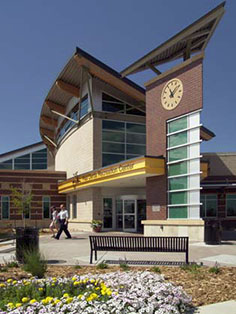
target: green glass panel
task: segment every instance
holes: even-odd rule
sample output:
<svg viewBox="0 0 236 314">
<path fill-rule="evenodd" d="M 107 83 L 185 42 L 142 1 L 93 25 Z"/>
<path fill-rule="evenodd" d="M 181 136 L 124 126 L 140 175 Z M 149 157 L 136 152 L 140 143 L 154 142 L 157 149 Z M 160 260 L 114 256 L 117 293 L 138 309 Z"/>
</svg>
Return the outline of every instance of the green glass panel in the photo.
<svg viewBox="0 0 236 314">
<path fill-rule="evenodd" d="M 187 218 L 188 214 L 187 216 L 187 207 L 185 206 L 183 207 L 173 207 L 169 208 L 169 218 L 179 218 L 179 219 L 183 218 Z"/>
<path fill-rule="evenodd" d="M 236 200 L 236 194 L 227 194 L 226 197 L 227 200 L 234 199 L 232 200 Z"/>
<path fill-rule="evenodd" d="M 124 131 L 125 127 L 125 124 L 123 122 L 119 122 L 107 120 L 103 120 L 102 123 L 102 128 L 104 129 L 117 130 Z"/>
<path fill-rule="evenodd" d="M 127 123 L 126 128 L 127 128 L 127 132 L 137 133 L 141 133 L 145 134 L 146 132 L 146 125 L 140 124 L 131 123 Z"/>
<path fill-rule="evenodd" d="M 187 127 L 187 117 L 184 117 L 179 119 L 168 123 L 168 133 L 172 133 L 180 130 L 188 128 Z"/>
<path fill-rule="evenodd" d="M 186 145 L 185 147 L 177 148 L 169 151 L 168 154 L 169 158 L 169 162 L 174 161 L 175 161 L 187 158 L 188 156 L 187 149 Z"/>
<path fill-rule="evenodd" d="M 123 144 L 113 143 L 109 143 L 103 142 L 102 145 L 102 150 L 103 152 L 112 153 L 124 153 L 125 147 L 125 145 Z"/>
<path fill-rule="evenodd" d="M 179 162 L 181 163 L 174 164 L 169 166 L 168 171 L 168 175 L 171 176 L 185 174 L 187 173 L 187 162 Z"/>
<path fill-rule="evenodd" d="M 172 147 L 184 144 L 188 143 L 187 142 L 187 132 L 180 132 L 182 133 L 175 134 L 168 137 L 168 147 Z"/>
<path fill-rule="evenodd" d="M 46 218 L 50 218 L 50 197 L 46 196 L 44 197 L 43 198 L 43 217 Z"/>
<path fill-rule="evenodd" d="M 186 204 L 187 202 L 187 192 L 179 192 L 173 193 L 173 192 L 169 194 L 169 204 Z"/>
<path fill-rule="evenodd" d="M 126 149 L 127 147 L 127 153 L 130 154 L 145 155 L 146 151 L 146 146 L 140 145 L 135 145 L 127 144 Z"/>
<path fill-rule="evenodd" d="M 206 200 L 206 216 L 209 217 L 216 217 L 217 213 L 217 200 Z"/>
<path fill-rule="evenodd" d="M 133 143 L 142 144 L 146 144 L 146 135 L 144 134 L 133 134 L 127 133 L 127 143 Z"/>
<path fill-rule="evenodd" d="M 5 219 L 9 219 L 9 197 L 7 196 L 3 196 L 2 199 L 2 218 Z"/>
<path fill-rule="evenodd" d="M 227 216 L 236 216 L 236 199 L 232 200 L 234 199 L 228 199 L 227 202 Z"/>
<path fill-rule="evenodd" d="M 121 132 L 104 131 L 102 133 L 102 140 L 105 141 L 118 142 L 122 142 L 122 144 L 125 140 L 125 133 Z"/>
<path fill-rule="evenodd" d="M 178 177 L 180 178 L 175 178 L 169 179 L 169 190 L 173 190 L 186 189 L 188 188 L 188 178 L 186 177 Z"/>
<path fill-rule="evenodd" d="M 108 165 L 112 164 L 125 160 L 125 155 L 121 154 L 122 155 L 118 154 L 102 154 L 102 165 L 103 167 Z"/>
<path fill-rule="evenodd" d="M 12 160 L 8 160 L 6 161 L 5 161 L 1 163 L 0 164 L 0 169 L 12 169 Z"/>
</svg>

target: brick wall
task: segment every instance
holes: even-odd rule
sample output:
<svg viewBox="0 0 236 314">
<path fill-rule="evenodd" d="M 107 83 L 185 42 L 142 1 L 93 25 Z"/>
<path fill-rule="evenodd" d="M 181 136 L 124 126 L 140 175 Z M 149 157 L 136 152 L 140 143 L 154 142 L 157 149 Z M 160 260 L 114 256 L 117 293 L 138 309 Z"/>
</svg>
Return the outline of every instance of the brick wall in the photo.
<svg viewBox="0 0 236 314">
<path fill-rule="evenodd" d="M 65 180 L 66 176 L 66 172 L 45 171 L 13 170 L 0 170 L 0 196 L 10 196 L 10 220 L 1 219 L 2 215 L 1 208 L 1 201 L 0 204 L 0 228 L 5 226 L 6 224 L 13 223 L 14 220 L 18 220 L 18 224 L 21 224 L 22 216 L 18 212 L 13 203 L 11 199 L 11 188 L 13 187 L 21 189 L 23 183 L 26 189 L 31 189 L 33 196 L 31 206 L 31 210 L 30 219 L 27 219 L 27 224 L 34 224 L 33 220 L 38 221 L 38 225 L 46 227 L 49 223 L 49 219 L 43 219 L 43 207 L 42 200 L 43 196 L 49 196 L 50 198 L 51 205 L 55 205 L 58 208 L 61 203 L 65 203 L 66 199 L 65 195 L 58 194 L 57 189 L 57 184 L 59 180 Z"/>
<path fill-rule="evenodd" d="M 166 157 L 166 121 L 170 119 L 202 108 L 202 58 L 192 62 L 189 60 L 184 63 L 175 71 L 173 71 L 169 74 L 147 86 L 146 97 L 146 115 L 147 137 L 147 155 L 156 156 L 162 155 Z M 146 187 L 147 191 L 147 219 L 167 219 L 167 208 L 166 177 L 159 178 L 155 177 L 153 178 L 148 178 Z M 166 83 L 173 78 L 177 78 L 181 80 L 183 84 L 183 96 L 179 105 L 174 110 L 165 110 L 161 104 L 161 92 Z M 161 209 L 160 212 L 152 212 L 152 205 L 161 205 Z"/>
</svg>

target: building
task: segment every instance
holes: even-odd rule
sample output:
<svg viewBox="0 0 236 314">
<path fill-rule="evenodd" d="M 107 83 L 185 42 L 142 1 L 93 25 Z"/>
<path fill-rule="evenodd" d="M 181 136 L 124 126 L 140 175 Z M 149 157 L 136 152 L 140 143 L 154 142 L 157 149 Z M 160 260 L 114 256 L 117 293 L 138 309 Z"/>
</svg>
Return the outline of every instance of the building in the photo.
<svg viewBox="0 0 236 314">
<path fill-rule="evenodd" d="M 71 229 L 91 230 L 90 222 L 94 219 L 102 219 L 104 231 L 115 230 L 130 232 L 141 232 L 147 235 L 188 235 L 190 239 L 202 241 L 204 237 L 204 226 L 207 219 L 221 221 L 223 228 L 236 228 L 236 153 L 216 153 L 200 154 L 200 145 L 202 141 L 207 141 L 214 137 L 214 133 L 201 124 L 200 114 L 203 109 L 202 83 L 204 51 L 216 27 L 224 13 L 224 2 L 213 10 L 161 45 L 119 73 L 79 48 L 76 51 L 64 67 L 52 86 L 43 104 L 40 119 L 40 135 L 51 157 L 55 175 L 64 176 L 58 184 L 57 200 L 66 199 L 70 215 Z M 157 75 L 145 84 L 145 89 L 128 79 L 127 76 L 150 68 Z M 182 62 L 162 73 L 156 68 L 160 64 L 166 63 L 182 58 Z"/>
</svg>

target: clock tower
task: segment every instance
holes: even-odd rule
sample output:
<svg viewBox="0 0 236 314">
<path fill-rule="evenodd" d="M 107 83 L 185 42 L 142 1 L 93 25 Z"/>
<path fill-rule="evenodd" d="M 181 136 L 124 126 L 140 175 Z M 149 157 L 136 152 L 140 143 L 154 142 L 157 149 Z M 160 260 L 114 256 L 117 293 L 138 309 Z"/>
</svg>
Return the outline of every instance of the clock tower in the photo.
<svg viewBox="0 0 236 314">
<path fill-rule="evenodd" d="M 204 138 L 201 134 L 201 112 L 203 108 L 203 64 L 205 49 L 216 27 L 224 13 L 224 2 L 179 33 L 121 72 L 123 76 L 148 69 L 152 70 L 158 75 L 145 83 L 146 91 L 146 131 L 147 135 L 146 156 L 163 156 L 165 160 L 165 175 L 146 177 L 146 219 L 144 222 L 144 234 L 148 236 L 189 236 L 190 240 L 204 241 L 204 222 L 200 216 L 200 199 L 201 161 L 200 144 Z M 183 58 L 179 64 L 162 73 L 156 66 Z"/>
</svg>

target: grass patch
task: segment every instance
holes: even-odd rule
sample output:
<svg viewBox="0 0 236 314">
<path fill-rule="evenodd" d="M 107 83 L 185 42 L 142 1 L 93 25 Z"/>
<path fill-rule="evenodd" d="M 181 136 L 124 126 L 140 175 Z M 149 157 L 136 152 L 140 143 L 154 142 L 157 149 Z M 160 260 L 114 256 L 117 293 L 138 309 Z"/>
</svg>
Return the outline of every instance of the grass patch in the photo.
<svg viewBox="0 0 236 314">
<path fill-rule="evenodd" d="M 98 269 L 108 269 L 108 265 L 106 263 L 102 262 L 100 263 L 95 267 Z"/>
<path fill-rule="evenodd" d="M 28 272 L 29 272 L 34 276 L 39 278 L 43 278 L 47 270 L 47 265 L 46 261 L 43 256 L 42 256 L 38 250 L 29 250 L 24 252 L 24 260 L 23 269 Z"/>
<path fill-rule="evenodd" d="M 154 266 L 150 269 L 152 272 L 159 273 L 161 274 L 161 270 L 158 266 Z"/>
<path fill-rule="evenodd" d="M 187 272 L 189 272 L 193 274 L 199 274 L 200 272 L 200 270 L 202 266 L 195 263 L 191 264 L 185 264 L 182 266 L 180 266 L 181 269 Z"/>
</svg>

